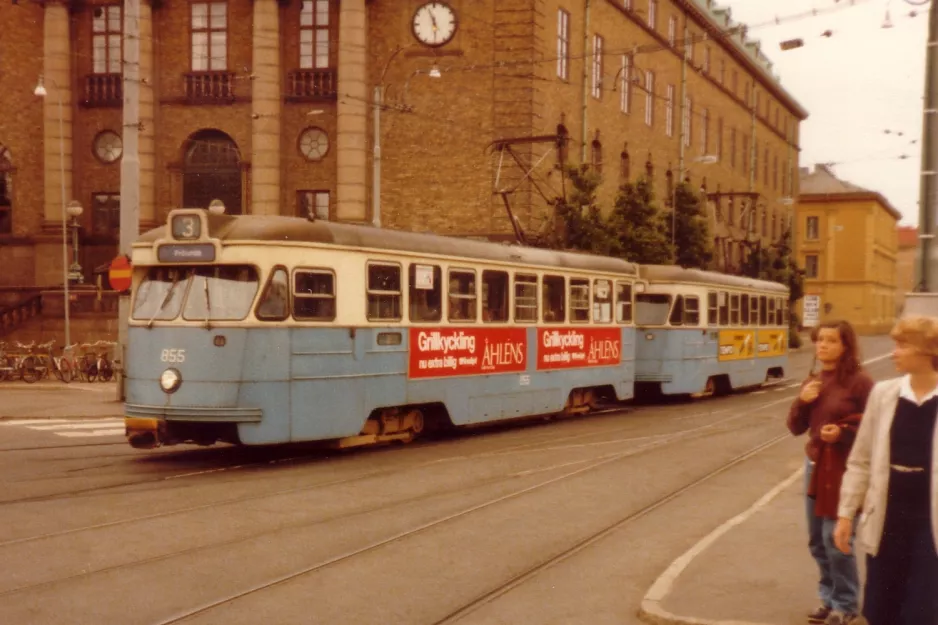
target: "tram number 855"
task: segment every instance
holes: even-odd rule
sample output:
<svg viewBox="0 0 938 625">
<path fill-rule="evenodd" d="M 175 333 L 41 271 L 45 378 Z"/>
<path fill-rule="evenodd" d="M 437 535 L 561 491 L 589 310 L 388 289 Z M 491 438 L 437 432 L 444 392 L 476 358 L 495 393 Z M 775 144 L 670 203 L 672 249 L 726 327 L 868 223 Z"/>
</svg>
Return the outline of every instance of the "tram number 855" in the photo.
<svg viewBox="0 0 938 625">
<path fill-rule="evenodd" d="M 161 352 L 160 360 L 165 363 L 184 363 L 186 355 L 184 349 L 177 349 L 163 349 Z"/>
</svg>

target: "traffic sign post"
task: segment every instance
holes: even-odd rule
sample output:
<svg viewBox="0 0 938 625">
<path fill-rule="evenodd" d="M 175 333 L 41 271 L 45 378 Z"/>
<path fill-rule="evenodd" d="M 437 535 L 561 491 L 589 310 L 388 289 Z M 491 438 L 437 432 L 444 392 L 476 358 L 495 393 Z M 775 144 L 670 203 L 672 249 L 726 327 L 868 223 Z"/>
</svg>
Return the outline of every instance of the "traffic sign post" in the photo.
<svg viewBox="0 0 938 625">
<path fill-rule="evenodd" d="M 111 262 L 108 273 L 108 279 L 111 289 L 122 293 L 127 293 L 130 289 L 132 278 L 132 268 L 130 260 L 127 256 L 123 255 L 117 257 Z"/>
</svg>

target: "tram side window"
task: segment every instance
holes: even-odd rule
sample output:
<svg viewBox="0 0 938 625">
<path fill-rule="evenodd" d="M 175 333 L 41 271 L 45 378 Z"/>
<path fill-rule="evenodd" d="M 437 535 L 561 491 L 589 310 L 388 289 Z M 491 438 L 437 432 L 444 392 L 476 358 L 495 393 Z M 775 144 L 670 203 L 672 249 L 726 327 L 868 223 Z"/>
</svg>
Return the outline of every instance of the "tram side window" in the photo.
<svg viewBox="0 0 938 625">
<path fill-rule="evenodd" d="M 707 307 L 707 324 L 710 326 L 716 326 L 718 323 L 718 293 L 716 292 L 709 291 L 707 295 L 708 306 Z"/>
<path fill-rule="evenodd" d="M 750 314 L 750 299 L 748 294 L 743 294 L 741 297 L 741 321 L 744 326 L 749 324 Z"/>
<path fill-rule="evenodd" d="M 788 303 L 784 298 L 779 298 L 779 302 L 778 305 L 782 313 L 782 318 L 780 324 L 786 327 L 790 324 Z"/>
<path fill-rule="evenodd" d="M 768 314 L 766 300 L 766 296 L 760 296 L 760 308 L 759 325 L 766 326 L 768 322 L 767 320 Z"/>
<path fill-rule="evenodd" d="M 613 319 L 613 294 L 611 281 L 599 279 L 594 281 L 593 290 L 593 320 L 597 323 L 611 323 Z"/>
<path fill-rule="evenodd" d="M 616 287 L 616 322 L 620 324 L 632 322 L 633 318 L 632 284 L 627 282 L 617 282 Z"/>
<path fill-rule="evenodd" d="M 671 296 L 664 294 L 652 294 L 645 293 L 636 295 L 636 312 L 635 316 L 636 324 L 640 326 L 663 326 L 667 324 L 668 314 L 671 308 Z"/>
<path fill-rule="evenodd" d="M 768 298 L 767 305 L 768 303 L 768 325 L 777 325 L 776 310 L 776 298 Z"/>
<path fill-rule="evenodd" d="M 335 275 L 331 272 L 323 271 L 299 270 L 294 273 L 294 287 L 293 310 L 294 317 L 299 320 L 331 321 L 335 319 L 336 313 L 335 286 Z"/>
<path fill-rule="evenodd" d="M 543 318 L 544 322 L 551 323 L 563 323 L 565 320 L 565 279 L 561 276 L 553 276 L 545 275 L 542 282 L 542 298 Z"/>
<path fill-rule="evenodd" d="M 399 265 L 393 265 L 369 263 L 367 269 L 368 280 L 367 287 L 367 317 L 369 321 L 400 321 L 402 317 L 402 310 L 401 269 Z"/>
<path fill-rule="evenodd" d="M 475 322 L 477 315 L 477 299 L 476 276 L 475 271 L 459 270 L 449 270 L 449 285 L 448 302 L 449 308 L 448 317 L 449 321 L 460 321 Z"/>
<path fill-rule="evenodd" d="M 721 326 L 725 326 L 729 325 L 730 317 L 729 311 L 730 305 L 730 300 L 729 293 L 725 291 L 719 291 L 719 322 Z"/>
<path fill-rule="evenodd" d="M 289 283 L 287 273 L 284 268 L 276 268 L 272 273 L 256 309 L 256 315 L 258 319 L 268 321 L 277 321 L 286 319 L 289 314 Z"/>
<path fill-rule="evenodd" d="M 749 323 L 754 326 L 759 324 L 759 296 L 750 296 L 750 312 Z"/>
<path fill-rule="evenodd" d="M 684 311 L 683 320 L 685 325 L 692 326 L 696 326 L 700 324 L 700 307 L 699 298 L 695 296 L 686 296 L 684 299 Z"/>
<path fill-rule="evenodd" d="M 515 304 L 515 321 L 521 323 L 536 323 L 538 318 L 537 289 L 537 276 L 533 275 L 524 275 L 518 274 L 514 276 L 515 284 L 514 300 Z"/>
<path fill-rule="evenodd" d="M 497 271 L 483 271 L 483 322 L 507 322 L 509 306 L 509 277 L 507 272 Z"/>
<path fill-rule="evenodd" d="M 670 325 L 675 326 L 681 326 L 684 322 L 684 296 L 678 295 L 674 302 L 673 308 L 672 308 L 669 320 Z"/>
<path fill-rule="evenodd" d="M 413 263 L 409 266 L 409 317 L 412 322 L 433 322 L 442 320 L 442 303 L 441 270 L 438 266 Z"/>
<path fill-rule="evenodd" d="M 570 279 L 570 296 L 571 322 L 576 323 L 588 323 L 590 320 L 590 285 L 589 280 L 575 279 Z"/>
<path fill-rule="evenodd" d="M 731 294 L 730 299 L 730 321 L 731 325 L 736 326 L 740 325 L 740 294 Z"/>
</svg>

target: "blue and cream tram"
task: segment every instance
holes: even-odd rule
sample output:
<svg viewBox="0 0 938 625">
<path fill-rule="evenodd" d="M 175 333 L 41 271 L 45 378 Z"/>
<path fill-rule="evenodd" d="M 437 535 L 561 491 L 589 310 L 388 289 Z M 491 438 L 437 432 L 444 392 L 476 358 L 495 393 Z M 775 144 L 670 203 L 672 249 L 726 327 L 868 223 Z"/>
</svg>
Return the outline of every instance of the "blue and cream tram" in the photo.
<svg viewBox="0 0 938 625">
<path fill-rule="evenodd" d="M 636 391 L 639 395 L 650 394 L 705 396 L 760 385 L 770 380 L 783 378 L 788 356 L 788 289 L 777 283 L 675 266 L 641 265 L 640 276 L 647 285 L 646 291 L 636 296 L 635 322 L 637 327 L 636 360 Z"/>
<path fill-rule="evenodd" d="M 617 259 L 278 216 L 225 216 L 193 208 L 171 211 L 167 225 L 143 235 L 133 247 L 133 294 L 126 368 L 126 430 L 132 445 L 143 448 L 187 442 L 210 444 L 220 441 L 252 445 L 335 439 L 342 446 L 413 438 L 432 422 L 460 426 L 529 416 L 584 412 L 598 405 L 632 398 L 634 383 L 633 291 L 641 291 L 636 265 Z"/>
</svg>

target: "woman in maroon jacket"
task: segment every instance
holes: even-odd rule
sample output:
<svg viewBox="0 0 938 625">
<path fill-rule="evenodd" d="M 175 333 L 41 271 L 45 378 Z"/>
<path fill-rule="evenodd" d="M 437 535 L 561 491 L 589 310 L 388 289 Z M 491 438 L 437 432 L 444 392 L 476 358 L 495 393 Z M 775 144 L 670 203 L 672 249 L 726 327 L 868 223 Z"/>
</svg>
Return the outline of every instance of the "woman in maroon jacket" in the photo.
<svg viewBox="0 0 938 625">
<path fill-rule="evenodd" d="M 837 519 L 839 491 L 846 463 L 873 381 L 862 369 L 859 359 L 856 334 L 849 322 L 842 321 L 822 323 L 816 334 L 815 355 L 822 368 L 818 374 L 811 374 L 802 385 L 801 391 L 788 414 L 788 429 L 795 435 L 810 434 L 806 446 L 806 511 L 809 534 L 809 548 L 820 569 L 819 594 L 822 605 L 808 616 L 808 622 L 843 625 L 855 620 L 858 610 L 859 583 L 855 558 L 840 551 L 834 544 L 833 532 Z"/>
</svg>

